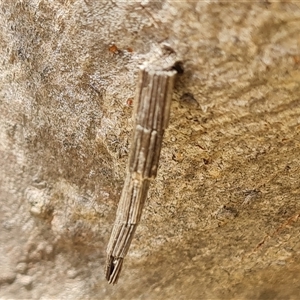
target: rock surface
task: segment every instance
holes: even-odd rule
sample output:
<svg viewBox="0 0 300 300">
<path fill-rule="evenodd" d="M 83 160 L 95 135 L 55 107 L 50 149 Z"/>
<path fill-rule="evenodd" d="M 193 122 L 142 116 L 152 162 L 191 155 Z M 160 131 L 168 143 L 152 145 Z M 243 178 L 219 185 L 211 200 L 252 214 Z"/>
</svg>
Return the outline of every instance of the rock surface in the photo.
<svg viewBox="0 0 300 300">
<path fill-rule="evenodd" d="M 141 1 L 43 1 L 39 0 L 13 1 L 3 0 L 0 5 L 1 42 L 0 117 L 0 219 L 2 227 L 0 238 L 1 261 L 0 299 L 297 299 L 300 292 L 299 276 L 300 152 L 299 144 L 300 114 L 300 5 L 292 2 L 216 3 L 166 0 L 161 2 Z M 119 283 L 113 287 L 107 284 L 104 277 L 105 251 L 123 182 L 132 128 L 132 108 L 139 65 L 166 50 L 174 50 L 183 63 L 185 71 L 177 80 L 172 103 L 170 125 L 165 135 L 158 176 L 151 186 L 143 217 L 125 262 Z"/>
</svg>

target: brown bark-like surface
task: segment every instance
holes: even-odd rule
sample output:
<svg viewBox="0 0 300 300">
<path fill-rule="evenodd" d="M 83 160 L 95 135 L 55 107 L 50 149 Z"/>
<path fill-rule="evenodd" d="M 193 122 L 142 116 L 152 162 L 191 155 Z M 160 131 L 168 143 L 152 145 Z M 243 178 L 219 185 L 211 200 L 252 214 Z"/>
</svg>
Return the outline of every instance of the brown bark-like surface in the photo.
<svg viewBox="0 0 300 300">
<path fill-rule="evenodd" d="M 161 2 L 143 1 L 13 1 L 3 0 L 0 5 L 1 42 L 0 113 L 0 269 L 0 299 L 293 299 L 299 299 L 299 278 L 300 178 L 299 174 L 300 84 L 300 5 L 296 2 L 216 3 L 166 0 Z M 185 73 L 177 78 L 172 100 L 169 127 L 165 132 L 157 177 L 151 184 L 142 216 L 117 285 L 108 285 L 104 273 L 107 245 L 124 181 L 134 123 L 132 103 L 136 89 L 139 66 L 163 56 L 167 50 L 182 61 Z"/>
</svg>

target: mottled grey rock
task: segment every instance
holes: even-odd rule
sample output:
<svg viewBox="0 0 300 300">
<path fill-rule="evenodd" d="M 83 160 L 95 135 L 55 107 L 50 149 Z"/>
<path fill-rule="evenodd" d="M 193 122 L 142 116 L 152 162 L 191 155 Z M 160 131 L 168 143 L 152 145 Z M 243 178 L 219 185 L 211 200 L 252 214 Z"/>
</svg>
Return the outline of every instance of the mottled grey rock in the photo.
<svg viewBox="0 0 300 300">
<path fill-rule="evenodd" d="M 0 251 L 9 269 L 34 279 L 34 283 L 21 285 L 15 272 L 9 271 L 0 290 L 0 299 L 276 299 L 297 299 L 299 294 L 299 200 L 300 48 L 299 44 L 300 12 L 299 3 L 258 1 L 253 3 L 186 1 L 79 1 L 2 0 L 0 6 L 1 37 L 0 42 L 0 223 L 2 227 L 0 238 Z M 165 50 L 173 50 L 183 63 L 185 72 L 177 80 L 171 108 L 170 126 L 165 135 L 157 179 L 151 184 L 149 195 L 140 225 L 126 259 L 118 285 L 109 287 L 104 278 L 105 251 L 122 187 L 131 139 L 133 105 L 139 64 L 159 57 Z"/>
</svg>

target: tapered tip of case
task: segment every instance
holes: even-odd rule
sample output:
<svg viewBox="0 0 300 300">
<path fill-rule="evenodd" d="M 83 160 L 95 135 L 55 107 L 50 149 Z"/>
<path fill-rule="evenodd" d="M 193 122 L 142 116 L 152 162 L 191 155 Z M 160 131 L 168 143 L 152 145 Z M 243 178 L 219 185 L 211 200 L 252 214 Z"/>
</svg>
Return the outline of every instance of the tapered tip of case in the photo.
<svg viewBox="0 0 300 300">
<path fill-rule="evenodd" d="M 118 280 L 122 268 L 123 262 L 123 258 L 116 258 L 112 256 L 109 256 L 107 259 L 106 272 L 106 278 L 109 284 L 116 284 Z"/>
</svg>

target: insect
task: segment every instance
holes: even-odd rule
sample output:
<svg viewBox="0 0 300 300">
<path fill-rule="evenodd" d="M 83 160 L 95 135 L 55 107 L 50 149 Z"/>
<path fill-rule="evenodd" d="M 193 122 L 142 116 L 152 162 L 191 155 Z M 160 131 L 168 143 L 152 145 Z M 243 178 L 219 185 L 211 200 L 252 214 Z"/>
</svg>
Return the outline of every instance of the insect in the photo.
<svg viewBox="0 0 300 300">
<path fill-rule="evenodd" d="M 168 125 L 169 119 L 171 99 L 174 83 L 175 76 L 177 72 L 176 68 L 163 69 L 156 66 L 146 65 L 141 67 L 135 103 L 135 123 L 132 141 L 127 168 L 125 181 L 118 206 L 116 218 L 107 248 L 106 277 L 109 283 L 116 284 L 122 268 L 123 260 L 128 251 L 136 229 L 141 217 L 142 210 L 147 197 L 150 181 L 156 177 L 164 132 Z"/>
</svg>

